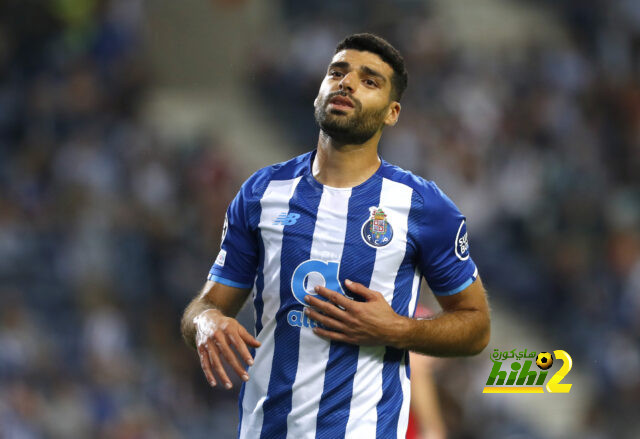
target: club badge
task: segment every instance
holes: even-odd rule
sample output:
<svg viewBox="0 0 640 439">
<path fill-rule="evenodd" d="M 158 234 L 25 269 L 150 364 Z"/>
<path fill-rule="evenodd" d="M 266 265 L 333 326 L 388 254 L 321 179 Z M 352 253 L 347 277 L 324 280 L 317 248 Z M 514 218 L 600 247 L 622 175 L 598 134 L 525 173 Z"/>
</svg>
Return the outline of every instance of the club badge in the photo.
<svg viewBox="0 0 640 439">
<path fill-rule="evenodd" d="M 364 222 L 361 233 L 364 241 L 370 246 L 376 248 L 385 246 L 393 239 L 393 230 L 391 225 L 387 220 L 387 216 L 382 208 L 374 207 L 373 206 L 369 208 L 370 212 L 370 218 Z"/>
</svg>

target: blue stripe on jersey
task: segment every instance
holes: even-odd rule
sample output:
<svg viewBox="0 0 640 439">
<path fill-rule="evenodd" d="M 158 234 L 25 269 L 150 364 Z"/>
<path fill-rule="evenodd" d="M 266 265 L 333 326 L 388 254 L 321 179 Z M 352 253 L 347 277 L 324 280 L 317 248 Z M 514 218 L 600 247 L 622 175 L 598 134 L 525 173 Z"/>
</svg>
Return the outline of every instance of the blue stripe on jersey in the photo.
<svg viewBox="0 0 640 439">
<path fill-rule="evenodd" d="M 312 153 L 306 153 L 287 162 L 274 165 L 270 167 L 262 169 L 259 173 L 264 174 L 272 173 L 267 183 L 262 185 L 259 198 L 261 199 L 268 186 L 269 181 L 282 179 L 287 180 L 295 178 L 304 173 L 309 165 L 308 158 Z M 265 249 L 262 234 L 258 229 L 258 249 L 260 258 L 257 270 L 256 285 L 256 294 L 254 299 L 255 319 L 255 337 L 259 335 L 263 328 L 262 321 L 262 316 L 264 308 L 264 303 L 262 295 L 264 288 L 264 267 Z M 252 209 L 250 213 L 251 219 L 254 223 L 257 231 L 261 214 L 261 205 L 258 201 L 256 209 Z"/>
<path fill-rule="evenodd" d="M 403 396 L 399 375 L 399 368 L 405 351 L 390 347 L 387 347 L 384 357 L 384 362 L 382 374 L 382 388 L 383 394 L 377 406 L 377 414 L 376 439 L 382 439 L 393 438 L 397 436 L 397 427 Z"/>
<path fill-rule="evenodd" d="M 246 384 L 244 381 L 241 386 L 241 390 L 240 390 L 238 402 L 239 410 L 239 420 L 237 428 L 237 437 L 240 437 L 241 427 L 242 426 L 243 410 L 242 406 L 245 392 Z M 251 347 L 250 352 L 253 357 L 255 354 L 255 349 Z M 245 372 L 248 368 L 249 367 L 245 367 Z"/>
<path fill-rule="evenodd" d="M 357 346 L 332 341 L 325 374 L 323 391 L 320 402 L 317 420 L 316 439 L 327 439 L 344 437 L 350 412 L 350 404 L 352 396 L 354 378 L 357 368 L 359 350 Z M 367 245 L 361 236 L 363 218 L 367 218 L 369 214 L 369 206 L 379 206 L 382 183 L 382 178 L 375 178 L 366 184 L 353 189 L 349 203 L 347 221 L 347 226 L 344 246 L 350 251 L 344 251 L 341 258 L 339 280 L 343 285 L 346 278 L 361 283 L 367 287 L 370 283 L 376 256 L 376 249 Z M 357 268 L 366 266 L 366 270 Z M 346 286 L 345 293 L 349 294 Z"/>
<path fill-rule="evenodd" d="M 264 262 L 265 254 L 264 243 L 261 234 L 258 239 L 260 256 L 255 285 L 256 291 L 253 303 L 254 303 L 255 315 L 255 336 L 257 337 L 260 333 L 262 329 L 262 315 L 264 307 L 264 302 L 262 297 L 264 286 Z"/>
<path fill-rule="evenodd" d="M 250 288 L 253 286 L 250 284 L 246 284 L 233 281 L 213 274 L 209 274 L 208 279 L 208 280 L 217 282 L 218 283 L 229 286 L 239 288 Z"/>
<path fill-rule="evenodd" d="M 383 382 L 383 394 L 377 406 L 378 421 L 376 428 L 376 438 L 390 438 L 397 436 L 398 422 L 403 400 L 402 383 L 400 382 L 399 371 L 402 366 L 401 361 L 405 355 L 408 355 L 407 351 L 386 347 L 382 376 Z M 412 250 L 413 243 L 407 238 L 405 255 L 396 277 L 393 296 L 391 306 L 397 314 L 407 317 L 412 310 L 408 310 L 412 295 L 413 278 L 415 273 L 413 260 L 416 255 Z M 421 205 L 415 190 L 412 194 L 411 207 L 408 217 L 408 236 L 414 236 L 419 226 L 419 217 Z M 409 376 L 408 361 L 405 373 Z"/>
<path fill-rule="evenodd" d="M 410 379 L 411 375 L 410 370 L 410 356 L 409 351 L 406 351 L 405 356 L 405 373 L 407 378 Z"/>
<path fill-rule="evenodd" d="M 310 254 L 318 208 L 323 190 L 315 187 L 304 177 L 297 186 L 293 196 L 289 202 L 289 209 L 296 205 L 296 213 L 301 215 L 295 224 L 284 225 L 281 251 L 280 296 L 280 307 L 276 315 L 276 327 L 274 335 L 275 344 L 270 379 L 266 399 L 263 406 L 263 423 L 260 439 L 285 438 L 287 433 L 287 416 L 291 410 L 292 396 L 292 388 L 297 370 L 298 360 L 300 328 L 289 325 L 286 317 L 291 310 L 303 311 L 303 305 L 296 301 L 291 291 L 291 280 L 295 267 L 310 258 Z"/>
<path fill-rule="evenodd" d="M 441 296 L 453 295 L 459 293 L 470 285 L 472 284 L 475 279 L 476 278 L 472 277 L 468 279 L 468 280 L 458 287 L 452 290 L 443 292 L 437 291 L 433 291 L 434 294 Z"/>
</svg>

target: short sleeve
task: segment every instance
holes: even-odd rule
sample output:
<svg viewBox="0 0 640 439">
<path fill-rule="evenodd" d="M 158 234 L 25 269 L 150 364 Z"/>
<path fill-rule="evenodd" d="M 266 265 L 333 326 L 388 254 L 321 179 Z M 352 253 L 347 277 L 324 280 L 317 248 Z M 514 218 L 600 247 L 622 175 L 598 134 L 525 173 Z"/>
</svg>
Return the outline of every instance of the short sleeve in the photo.
<svg viewBox="0 0 640 439">
<path fill-rule="evenodd" d="M 222 234 L 221 249 L 208 275 L 208 279 L 230 286 L 241 288 L 252 288 L 257 268 L 258 255 L 257 226 L 256 216 L 254 204 L 260 205 L 258 201 L 252 201 L 250 187 L 245 183 L 227 209 Z"/>
<path fill-rule="evenodd" d="M 432 291 L 437 295 L 453 295 L 465 289 L 475 280 L 478 274 L 477 269 L 470 255 L 468 236 L 466 226 L 466 220 L 455 204 L 432 182 L 428 182 L 424 197 L 423 211 L 420 217 L 419 250 L 420 260 L 420 268 Z"/>
</svg>

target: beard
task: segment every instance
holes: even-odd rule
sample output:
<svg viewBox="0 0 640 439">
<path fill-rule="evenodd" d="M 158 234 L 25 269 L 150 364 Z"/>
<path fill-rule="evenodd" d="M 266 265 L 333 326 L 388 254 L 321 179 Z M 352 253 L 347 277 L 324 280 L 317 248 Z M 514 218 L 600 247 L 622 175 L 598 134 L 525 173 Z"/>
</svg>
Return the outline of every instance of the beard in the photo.
<svg viewBox="0 0 640 439">
<path fill-rule="evenodd" d="M 363 110 L 360 102 L 351 96 L 348 97 L 354 102 L 353 114 L 348 115 L 343 111 L 334 109 L 327 111 L 327 107 L 330 100 L 337 95 L 348 96 L 345 92 L 333 92 L 323 98 L 318 99 L 318 103 L 315 108 L 314 115 L 319 128 L 335 141 L 342 144 L 363 144 L 368 140 L 379 130 L 384 126 L 384 117 L 387 109 L 386 107 Z"/>
</svg>

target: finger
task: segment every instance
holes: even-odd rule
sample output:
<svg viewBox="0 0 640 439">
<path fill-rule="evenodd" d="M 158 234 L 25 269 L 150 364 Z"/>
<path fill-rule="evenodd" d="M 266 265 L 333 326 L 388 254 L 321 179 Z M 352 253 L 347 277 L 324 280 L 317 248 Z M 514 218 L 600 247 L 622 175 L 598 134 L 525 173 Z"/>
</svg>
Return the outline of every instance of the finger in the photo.
<svg viewBox="0 0 640 439">
<path fill-rule="evenodd" d="M 341 321 L 345 321 L 348 315 L 345 311 L 334 305 L 334 303 L 325 301 L 311 295 L 305 296 L 305 301 L 314 308 L 336 319 Z"/>
<path fill-rule="evenodd" d="M 253 358 L 250 353 L 240 333 L 236 336 L 232 336 L 234 335 L 229 334 L 229 338 L 235 348 L 240 355 L 244 362 L 250 366 L 253 365 Z"/>
<path fill-rule="evenodd" d="M 354 282 L 350 280 L 346 279 L 345 281 L 345 285 L 350 291 L 359 295 L 366 299 L 367 301 L 372 300 L 376 298 L 376 292 L 366 287 L 360 283 Z"/>
<path fill-rule="evenodd" d="M 210 360 L 213 367 L 214 372 L 217 374 L 221 381 L 227 389 L 232 389 L 232 384 L 225 370 L 222 365 L 218 350 L 214 343 L 210 338 L 207 342 L 207 346 Z"/>
<path fill-rule="evenodd" d="M 345 343 L 355 344 L 355 342 L 349 337 L 344 334 L 337 332 L 330 331 L 319 327 L 315 327 L 317 328 L 313 328 L 313 332 L 317 335 L 323 338 L 333 341 L 337 341 Z"/>
<path fill-rule="evenodd" d="M 350 310 L 354 302 L 343 295 L 339 293 L 326 288 L 322 286 L 315 287 L 315 292 L 321 296 L 327 299 L 332 303 L 341 307 L 347 310 Z"/>
<path fill-rule="evenodd" d="M 228 343 L 226 333 L 221 332 L 213 336 L 216 346 L 223 357 L 236 373 L 242 380 L 247 381 L 249 377 L 243 366 L 240 363 L 236 355 L 232 350 Z"/>
<path fill-rule="evenodd" d="M 253 347 L 260 347 L 261 343 L 255 338 L 242 326 L 240 326 L 239 332 L 242 339 L 246 343 Z"/>
<path fill-rule="evenodd" d="M 345 333 L 350 329 L 343 323 L 309 308 L 305 308 L 305 313 L 309 318 L 321 324 L 326 327 Z"/>
<path fill-rule="evenodd" d="M 213 388 L 217 385 L 212 369 L 209 358 L 209 355 L 205 346 L 201 345 L 198 349 L 198 353 L 200 361 L 201 367 L 204 373 L 207 380 Z"/>
</svg>

